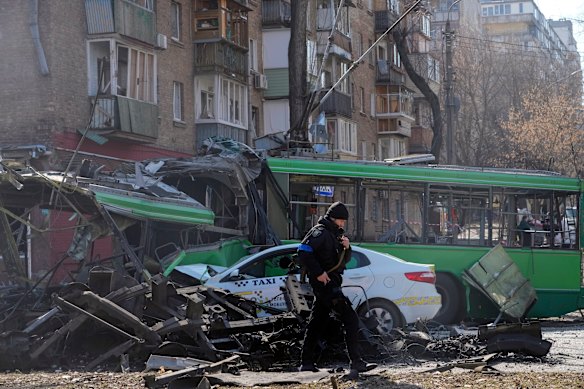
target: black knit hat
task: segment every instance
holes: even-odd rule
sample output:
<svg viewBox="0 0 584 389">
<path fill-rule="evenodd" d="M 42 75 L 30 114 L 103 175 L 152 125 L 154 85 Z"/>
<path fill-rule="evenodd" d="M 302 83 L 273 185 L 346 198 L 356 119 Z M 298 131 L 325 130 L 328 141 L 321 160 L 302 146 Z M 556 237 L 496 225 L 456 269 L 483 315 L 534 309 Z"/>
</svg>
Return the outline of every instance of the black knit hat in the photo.
<svg viewBox="0 0 584 389">
<path fill-rule="evenodd" d="M 349 216 L 349 213 L 345 205 L 341 202 L 334 202 L 328 209 L 325 215 L 326 216 L 330 218 L 347 220 Z"/>
</svg>

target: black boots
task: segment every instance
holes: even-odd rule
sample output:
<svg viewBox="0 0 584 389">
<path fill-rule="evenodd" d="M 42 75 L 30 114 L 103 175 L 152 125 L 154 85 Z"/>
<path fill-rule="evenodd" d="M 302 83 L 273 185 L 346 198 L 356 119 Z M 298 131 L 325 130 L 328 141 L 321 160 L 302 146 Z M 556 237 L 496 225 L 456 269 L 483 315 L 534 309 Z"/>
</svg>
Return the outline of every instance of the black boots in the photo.
<svg viewBox="0 0 584 389">
<path fill-rule="evenodd" d="M 319 372 L 320 371 L 314 363 L 310 362 L 305 362 L 300 366 L 299 371 L 315 372 Z"/>
<path fill-rule="evenodd" d="M 368 363 L 362 360 L 359 360 L 351 364 L 351 370 L 354 370 L 360 373 L 369 371 L 376 368 L 378 365 L 374 363 Z"/>
</svg>

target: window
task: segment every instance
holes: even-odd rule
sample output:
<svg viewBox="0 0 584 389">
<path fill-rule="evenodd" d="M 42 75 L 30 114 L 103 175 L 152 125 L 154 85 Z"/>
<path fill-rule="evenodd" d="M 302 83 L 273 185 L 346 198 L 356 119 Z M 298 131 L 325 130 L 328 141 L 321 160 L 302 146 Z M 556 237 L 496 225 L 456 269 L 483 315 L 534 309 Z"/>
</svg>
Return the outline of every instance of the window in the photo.
<svg viewBox="0 0 584 389">
<path fill-rule="evenodd" d="M 180 122 L 184 121 L 184 108 L 183 104 L 184 100 L 183 98 L 184 92 L 184 87 L 182 83 L 174 81 L 173 84 L 173 110 L 174 120 Z"/>
<path fill-rule="evenodd" d="M 361 33 L 359 32 L 358 32 L 354 35 L 356 35 L 355 41 L 356 45 L 356 53 L 358 57 L 361 57 L 364 51 L 363 48 L 363 37 Z"/>
<path fill-rule="evenodd" d="M 319 66 L 317 54 L 317 47 L 316 42 L 307 39 L 307 71 L 309 75 L 317 75 Z"/>
<path fill-rule="evenodd" d="M 398 45 L 393 44 L 393 56 L 392 61 L 393 59 L 393 64 L 398 67 L 401 67 L 401 58 L 398 51 L 397 46 Z"/>
<path fill-rule="evenodd" d="M 182 15 L 181 4 L 175 2 L 171 2 L 171 19 L 172 35 L 172 39 L 176 41 L 181 41 L 182 27 L 181 21 L 182 19 Z"/>
<path fill-rule="evenodd" d="M 356 107 L 356 106 L 355 102 L 356 98 L 355 94 L 356 88 L 354 83 L 351 83 L 351 110 L 354 111 Z"/>
<path fill-rule="evenodd" d="M 251 106 L 251 124 L 253 128 L 251 130 L 256 134 L 258 133 L 260 124 L 259 121 L 260 119 L 259 108 L 255 106 Z"/>
<path fill-rule="evenodd" d="M 365 113 L 365 91 L 363 87 L 360 87 L 360 111 L 361 113 Z"/>
<path fill-rule="evenodd" d="M 374 50 L 370 50 L 369 53 L 369 60 L 370 64 L 374 64 L 375 63 L 374 54 Z M 371 47 L 373 44 L 373 42 L 370 38 L 368 41 L 368 47 Z"/>
<path fill-rule="evenodd" d="M 258 72 L 258 67 L 257 48 L 257 43 L 255 40 L 251 39 L 249 41 L 249 69 L 254 72 Z"/>
<path fill-rule="evenodd" d="M 214 93 L 206 90 L 201 90 L 201 112 L 198 118 L 205 119 L 212 119 L 215 117 L 214 110 Z"/>
<path fill-rule="evenodd" d="M 136 49 L 118 45 L 117 74 L 116 95 L 124 96 L 138 100 L 152 103 L 156 103 L 156 63 L 154 55 Z"/>
<path fill-rule="evenodd" d="M 390 0 L 389 2 L 390 10 L 391 10 L 396 13 L 399 13 L 399 0 Z"/>
<path fill-rule="evenodd" d="M 221 102 L 221 115 L 220 119 L 229 123 L 239 125 L 244 125 L 246 113 L 245 110 L 246 105 L 245 87 L 230 80 L 225 79 L 222 81 Z"/>
<path fill-rule="evenodd" d="M 387 52 L 385 47 L 383 44 L 379 44 L 377 47 L 377 59 L 380 60 L 386 60 L 387 58 Z"/>
<path fill-rule="evenodd" d="M 430 27 L 430 20 L 429 16 L 425 15 L 422 15 L 421 18 L 420 22 L 421 24 L 421 32 L 428 36 L 431 36 Z"/>
<path fill-rule="evenodd" d="M 154 9 L 153 5 L 154 1 L 155 0 L 127 0 L 130 2 L 134 3 L 139 6 L 148 10 L 153 11 Z"/>
<path fill-rule="evenodd" d="M 336 81 L 337 80 L 347 73 L 349 67 L 348 63 L 337 60 L 334 63 L 334 72 L 332 75 Z M 346 94 L 350 94 L 350 77 L 346 76 L 337 87 L 338 91 Z M 331 79 L 329 84 L 326 86 L 334 84 L 334 83 Z M 328 79 L 325 81 L 329 81 Z"/>
<path fill-rule="evenodd" d="M 345 6 L 341 7 L 339 14 L 337 26 L 336 26 L 338 31 L 347 36 L 351 35 L 350 34 L 349 8 L 349 7 L 345 5 Z M 335 9 L 338 9 L 338 2 L 335 2 Z"/>
<path fill-rule="evenodd" d="M 428 77 L 429 79 L 434 81 L 439 82 L 440 71 L 439 66 L 439 62 L 434 58 L 429 56 L 428 59 Z"/>
<path fill-rule="evenodd" d="M 357 154 L 357 134 L 356 123 L 350 122 L 343 119 L 331 119 L 327 121 L 327 129 L 330 134 L 334 134 L 335 144 L 335 150 L 355 154 Z"/>
</svg>

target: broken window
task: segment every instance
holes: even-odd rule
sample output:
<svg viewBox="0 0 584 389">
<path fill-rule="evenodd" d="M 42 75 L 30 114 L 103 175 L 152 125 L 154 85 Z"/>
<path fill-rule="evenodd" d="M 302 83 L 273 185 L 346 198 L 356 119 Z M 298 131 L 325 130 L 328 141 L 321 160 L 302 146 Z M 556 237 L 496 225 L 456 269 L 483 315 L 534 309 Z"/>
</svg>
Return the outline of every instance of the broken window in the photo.
<svg viewBox="0 0 584 389">
<path fill-rule="evenodd" d="M 117 94 L 139 100 L 152 103 L 156 103 L 156 74 L 155 59 L 154 55 L 134 48 L 118 45 L 117 56 Z"/>
</svg>

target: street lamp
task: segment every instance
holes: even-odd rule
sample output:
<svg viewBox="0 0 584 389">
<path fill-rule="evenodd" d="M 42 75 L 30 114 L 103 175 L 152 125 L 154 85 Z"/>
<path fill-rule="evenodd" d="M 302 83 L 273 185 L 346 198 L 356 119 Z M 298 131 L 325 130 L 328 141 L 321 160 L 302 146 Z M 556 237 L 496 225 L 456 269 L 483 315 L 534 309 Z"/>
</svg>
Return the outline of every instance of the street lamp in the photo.
<svg viewBox="0 0 584 389">
<path fill-rule="evenodd" d="M 445 87 L 446 91 L 447 121 L 446 147 L 447 155 L 447 164 L 451 165 L 455 162 L 453 153 L 454 135 L 454 105 L 453 80 L 452 49 L 452 42 L 454 37 L 454 33 L 451 29 L 450 24 L 450 12 L 453 6 L 459 3 L 462 0 L 456 0 L 448 7 L 447 18 L 445 27 L 446 65 L 446 83 Z"/>
</svg>

